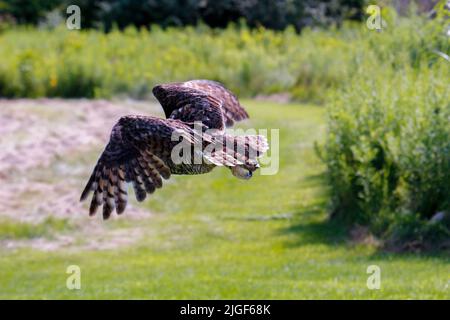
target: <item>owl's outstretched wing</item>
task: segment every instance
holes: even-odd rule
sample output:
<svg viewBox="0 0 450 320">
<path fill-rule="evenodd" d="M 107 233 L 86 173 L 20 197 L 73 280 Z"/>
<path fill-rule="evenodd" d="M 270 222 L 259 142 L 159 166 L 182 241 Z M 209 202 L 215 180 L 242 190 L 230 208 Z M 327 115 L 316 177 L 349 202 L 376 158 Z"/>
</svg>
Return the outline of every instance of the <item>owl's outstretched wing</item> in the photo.
<svg viewBox="0 0 450 320">
<path fill-rule="evenodd" d="M 200 122 L 207 128 L 212 129 L 223 130 L 225 126 L 224 116 L 222 110 L 222 102 L 216 98 L 203 92 L 174 83 L 155 86 L 153 89 L 153 93 L 161 104 L 167 118 L 173 119 L 177 119 L 192 126 L 196 122 Z"/>
<path fill-rule="evenodd" d="M 216 82 L 207 80 L 193 80 L 182 83 L 172 83 L 159 85 L 153 88 L 153 92 L 155 96 L 161 104 L 167 118 L 172 118 L 179 119 L 186 122 L 201 121 L 207 127 L 221 130 L 234 124 L 234 121 L 239 121 L 248 118 L 248 114 L 242 107 L 236 97 L 230 91 L 220 84 Z"/>
<path fill-rule="evenodd" d="M 226 125 L 228 127 L 232 126 L 235 121 L 240 121 L 249 118 L 249 116 L 245 109 L 243 108 L 238 99 L 233 93 L 220 83 L 215 81 L 209 80 L 192 80 L 184 83 L 184 86 L 199 90 L 212 96 L 222 101 L 222 107 L 224 114 Z"/>
<path fill-rule="evenodd" d="M 175 130 L 186 139 L 192 139 L 190 128 L 179 121 L 140 116 L 127 116 L 121 118 L 113 128 L 109 141 L 99 159 L 81 196 L 80 201 L 84 200 L 93 192 L 92 200 L 90 205 L 89 214 L 94 216 L 99 206 L 103 206 L 103 219 L 109 218 L 114 208 L 119 215 L 124 212 L 127 202 L 127 182 L 131 182 L 134 188 L 136 199 L 142 202 L 146 197 L 147 193 L 153 193 L 156 188 L 162 187 L 162 178 L 169 179 L 171 172 L 170 168 L 171 162 L 170 156 L 173 145 L 177 143 L 171 140 L 172 134 Z"/>
</svg>

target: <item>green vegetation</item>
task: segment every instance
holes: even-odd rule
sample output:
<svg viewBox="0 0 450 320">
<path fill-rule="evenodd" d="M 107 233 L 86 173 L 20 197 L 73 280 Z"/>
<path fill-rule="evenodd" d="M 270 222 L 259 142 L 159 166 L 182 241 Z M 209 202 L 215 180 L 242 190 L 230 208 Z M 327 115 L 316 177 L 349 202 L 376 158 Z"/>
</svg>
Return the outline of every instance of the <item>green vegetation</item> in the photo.
<svg viewBox="0 0 450 320">
<path fill-rule="evenodd" d="M 415 67 L 424 62 L 434 64 L 443 59 L 435 51 L 448 52 L 449 48 L 448 38 L 443 35 L 443 23 L 438 19 L 428 23 L 420 18 L 397 18 L 393 12 L 386 9 L 385 17 L 390 27 L 381 33 L 368 30 L 365 25 L 346 24 L 342 29 L 316 30 L 305 29 L 300 36 L 292 28 L 279 32 L 272 31 L 261 28 L 251 30 L 243 25 L 229 27 L 223 30 L 212 29 L 206 26 L 162 29 L 156 26 L 150 29 L 129 27 L 124 32 L 114 31 L 107 34 L 96 31 L 69 31 L 64 26 L 54 30 L 21 28 L 3 32 L 0 37 L 0 95 L 8 97 L 109 97 L 117 95 L 127 95 L 139 98 L 148 96 L 152 87 L 157 83 L 196 78 L 207 78 L 221 81 L 241 96 L 289 92 L 296 99 L 323 102 L 330 88 L 340 88 L 362 73 L 377 73 L 379 69 L 387 68 L 397 70 L 406 64 Z"/>
<path fill-rule="evenodd" d="M 134 298 L 185 298 L 252 299 L 375 298 L 412 298 L 449 298 L 448 275 L 449 258 L 442 255 L 429 256 L 380 254 L 374 246 L 348 242 L 346 229 L 342 224 L 327 221 L 328 188 L 323 177 L 325 167 L 317 159 L 313 146 L 315 141 L 322 142 L 325 137 L 324 108 L 299 105 L 279 105 L 249 101 L 243 101 L 252 117 L 251 121 L 238 126 L 269 128 L 280 128 L 280 172 L 273 176 L 255 176 L 249 181 L 236 180 L 226 169 L 217 169 L 208 175 L 175 177 L 144 204 L 155 213 L 147 219 L 134 220 L 128 215 L 106 222 L 110 228 L 142 227 L 144 232 L 141 240 L 130 247 L 120 247 L 109 250 L 94 250 L 70 248 L 47 252 L 30 249 L 12 251 L 1 248 L 0 271 L 0 298 L 101 298 L 105 299 Z M 66 287 L 66 268 L 73 264 L 80 266 L 82 290 L 69 291 Z M 366 286 L 368 265 L 380 265 L 382 280 L 380 290 L 369 290 Z M 90 163 L 96 160 L 97 154 L 92 153 Z"/>
<path fill-rule="evenodd" d="M 0 34 L 0 95 L 8 97 L 37 97 L 41 96 L 80 97 L 108 97 L 124 94 L 140 98 L 149 95 L 152 88 L 156 83 L 195 78 L 207 78 L 221 81 L 241 96 L 289 92 L 297 99 L 313 101 L 323 101 L 328 89 L 342 86 L 349 81 L 358 70 L 376 65 L 417 63 L 427 57 L 433 61 L 442 59 L 431 50 L 448 51 L 448 40 L 436 37 L 430 38 L 430 32 L 417 27 L 425 23 L 418 19 L 397 19 L 392 15 L 391 22 L 397 24 L 381 35 L 361 25 L 347 25 L 340 30 L 316 31 L 305 29 L 300 36 L 291 28 L 279 33 L 261 28 L 252 31 L 244 26 L 232 26 L 222 31 L 203 26 L 180 29 L 172 28 L 164 30 L 155 26 L 151 30 L 127 28 L 124 33 L 116 31 L 106 34 L 96 31 L 70 31 L 62 27 L 55 30 L 15 29 Z"/>
<path fill-rule="evenodd" d="M 131 27 L 122 32 L 116 31 L 106 34 L 96 31 L 69 31 L 63 27 L 55 30 L 17 29 L 0 34 L 0 95 L 7 97 L 106 97 L 125 95 L 137 98 L 143 98 L 151 94 L 151 88 L 157 83 L 196 78 L 206 78 L 221 81 L 241 96 L 249 96 L 290 91 L 296 98 L 321 100 L 325 89 L 339 84 L 346 73 L 353 56 L 346 54 L 348 44 L 343 32 L 341 38 L 334 35 L 336 31 L 318 33 L 306 30 L 300 38 L 292 28 L 280 33 L 263 29 L 251 30 L 243 26 L 214 31 L 204 25 L 196 28 L 174 29 L 163 30 L 155 26 L 149 32 L 145 29 L 137 30 Z"/>
<path fill-rule="evenodd" d="M 435 248 L 439 246 L 439 242 L 450 239 L 450 133 L 450 111 L 449 68 L 443 64 L 433 69 L 421 68 L 420 72 L 415 72 L 407 68 L 395 71 L 379 72 L 365 81 L 352 82 L 348 90 L 341 92 L 330 106 L 328 116 L 329 130 L 323 156 L 328 167 L 328 176 L 332 188 L 333 214 L 351 223 L 358 223 L 371 226 L 372 231 L 380 237 L 386 239 L 394 246 L 412 242 L 421 247 Z M 447 217 L 440 221 L 433 222 L 429 221 L 436 213 L 448 211 Z"/>
<path fill-rule="evenodd" d="M 371 43 L 372 49 L 363 48 L 364 58 L 352 78 L 331 94 L 328 104 L 328 132 L 325 146 L 320 153 L 328 168 L 328 180 L 331 186 L 332 215 L 351 224 L 357 223 L 370 226 L 371 231 L 384 240 L 389 247 L 402 250 L 411 246 L 415 249 L 435 249 L 442 245 L 447 246 L 450 238 L 450 100 L 450 62 L 433 53 L 438 51 L 449 53 L 450 41 L 438 24 L 426 23 L 419 19 L 411 19 L 409 27 L 401 26 L 390 33 L 376 34 L 377 40 L 371 39 L 367 44 Z M 412 30 L 414 24 L 422 27 Z M 436 215 L 442 218 L 431 220 Z"/>
<path fill-rule="evenodd" d="M 12 219 L 0 219 L 0 240 L 17 239 L 31 239 L 41 237 L 51 237 L 55 232 L 59 232 L 71 229 L 70 225 L 68 221 L 63 219 L 57 219 L 49 217 L 38 223 L 24 222 L 18 222 Z"/>
</svg>

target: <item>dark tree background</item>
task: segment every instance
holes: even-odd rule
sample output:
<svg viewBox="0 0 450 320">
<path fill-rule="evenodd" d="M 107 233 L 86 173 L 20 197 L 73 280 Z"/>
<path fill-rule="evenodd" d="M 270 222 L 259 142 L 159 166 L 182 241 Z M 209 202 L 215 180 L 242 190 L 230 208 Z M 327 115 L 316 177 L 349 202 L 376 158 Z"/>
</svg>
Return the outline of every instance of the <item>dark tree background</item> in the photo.
<svg viewBox="0 0 450 320">
<path fill-rule="evenodd" d="M 47 14 L 52 11 L 58 12 L 64 17 L 66 7 L 70 4 L 75 4 L 80 6 L 82 14 L 82 28 L 103 28 L 106 32 L 115 25 L 121 29 L 132 24 L 139 27 L 158 24 L 164 27 L 173 26 L 194 25 L 201 21 L 213 27 L 224 27 L 229 23 L 245 19 L 248 25 L 252 27 L 263 26 L 267 28 L 279 30 L 292 25 L 298 30 L 307 25 L 322 25 L 339 24 L 345 19 L 362 19 L 364 0 L 215 0 L 166 0 L 162 1 L 154 0 L 80 0 L 0 0 L 0 16 L 6 17 L 18 24 L 36 24 L 45 21 Z"/>
</svg>

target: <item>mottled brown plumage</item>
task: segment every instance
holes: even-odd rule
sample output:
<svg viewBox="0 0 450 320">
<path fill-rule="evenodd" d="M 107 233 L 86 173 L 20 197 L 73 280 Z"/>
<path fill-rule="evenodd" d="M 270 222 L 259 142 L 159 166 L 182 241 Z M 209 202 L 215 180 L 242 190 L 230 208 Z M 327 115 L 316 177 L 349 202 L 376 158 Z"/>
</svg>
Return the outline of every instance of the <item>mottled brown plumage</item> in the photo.
<svg viewBox="0 0 450 320">
<path fill-rule="evenodd" d="M 228 166 L 234 175 L 241 178 L 249 178 L 252 172 L 258 168 L 257 158 L 267 150 L 267 143 L 263 136 L 234 136 L 225 134 L 224 129 L 235 122 L 249 117 L 239 103 L 236 97 L 219 83 L 206 80 L 194 80 L 189 82 L 158 85 L 152 91 L 162 105 L 167 119 L 148 116 L 126 116 L 121 118 L 112 129 L 110 139 L 99 159 L 81 196 L 81 202 L 93 192 L 89 213 L 93 216 L 101 205 L 103 208 L 103 218 L 107 219 L 115 209 L 118 214 L 124 213 L 127 202 L 127 183 L 132 183 L 137 201 L 143 201 L 150 194 L 163 185 L 163 179 L 169 179 L 171 174 L 198 174 L 207 173 L 217 166 Z M 172 160 L 172 150 L 179 144 L 181 140 L 192 149 L 190 163 L 179 163 Z M 194 163 L 195 150 L 194 146 L 197 142 L 201 144 L 201 163 Z M 209 145 L 219 146 L 209 153 L 203 152 Z M 201 130 L 196 130 L 194 122 L 201 122 Z M 205 131 L 208 129 L 217 129 L 213 133 Z M 173 139 L 174 134 L 178 136 L 178 140 Z"/>
<path fill-rule="evenodd" d="M 228 127 L 232 126 L 235 121 L 240 121 L 248 118 L 249 117 L 246 111 L 240 104 L 236 96 L 221 84 L 217 82 L 209 80 L 193 80 L 181 83 L 172 83 L 156 86 L 153 90 L 153 92 L 161 104 L 165 112 L 167 118 L 169 118 L 176 107 L 172 102 L 173 95 L 178 95 L 178 101 L 183 101 L 183 97 L 185 98 L 194 96 L 203 97 L 210 100 L 210 102 L 215 108 L 220 108 L 220 112 L 223 116 L 225 124 Z"/>
</svg>

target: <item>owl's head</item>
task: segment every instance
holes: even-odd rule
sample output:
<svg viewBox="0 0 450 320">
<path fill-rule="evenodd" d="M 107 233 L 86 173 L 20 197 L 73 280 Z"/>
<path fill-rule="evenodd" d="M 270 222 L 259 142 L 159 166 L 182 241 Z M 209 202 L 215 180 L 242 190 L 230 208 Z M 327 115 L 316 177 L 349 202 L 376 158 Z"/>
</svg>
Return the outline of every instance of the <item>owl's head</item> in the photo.
<svg viewBox="0 0 450 320">
<path fill-rule="evenodd" d="M 240 179 L 248 180 L 252 177 L 252 173 L 260 166 L 257 164 L 246 164 L 242 165 L 238 165 L 231 167 L 230 168 L 231 171 L 233 175 Z"/>
</svg>

